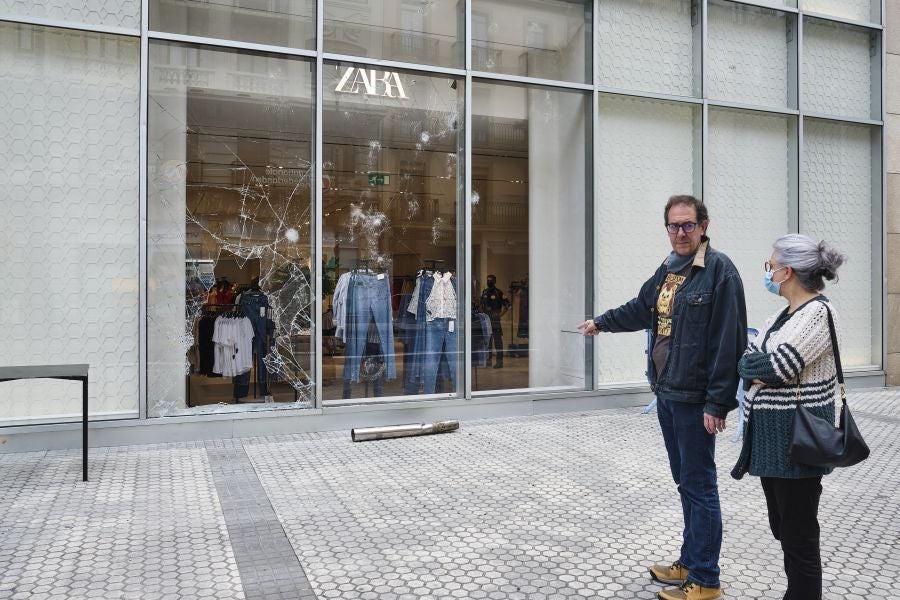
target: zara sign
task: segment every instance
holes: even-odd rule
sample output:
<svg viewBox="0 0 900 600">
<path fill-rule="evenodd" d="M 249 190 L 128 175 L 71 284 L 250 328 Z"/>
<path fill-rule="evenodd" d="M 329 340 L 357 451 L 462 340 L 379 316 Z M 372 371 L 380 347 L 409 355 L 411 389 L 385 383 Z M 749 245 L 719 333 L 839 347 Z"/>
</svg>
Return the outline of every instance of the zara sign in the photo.
<svg viewBox="0 0 900 600">
<path fill-rule="evenodd" d="M 361 93 L 367 96 L 381 96 L 395 98 L 408 99 L 398 73 L 386 71 L 380 73 L 374 69 L 366 69 L 354 67 L 348 67 L 335 88 L 335 92 L 356 94 Z"/>
</svg>

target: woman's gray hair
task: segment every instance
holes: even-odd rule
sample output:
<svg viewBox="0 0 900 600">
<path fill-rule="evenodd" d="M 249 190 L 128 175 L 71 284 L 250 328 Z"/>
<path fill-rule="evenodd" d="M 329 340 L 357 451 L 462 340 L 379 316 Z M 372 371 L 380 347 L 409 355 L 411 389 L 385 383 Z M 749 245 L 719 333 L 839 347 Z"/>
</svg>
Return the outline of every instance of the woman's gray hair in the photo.
<svg viewBox="0 0 900 600">
<path fill-rule="evenodd" d="M 846 261 L 846 256 L 840 251 L 824 241 L 816 242 L 811 238 L 802 234 L 788 234 L 777 239 L 773 245 L 775 257 L 779 265 L 791 267 L 801 286 L 808 291 L 820 291 L 825 287 L 824 280 L 837 280 L 837 269 Z"/>
</svg>

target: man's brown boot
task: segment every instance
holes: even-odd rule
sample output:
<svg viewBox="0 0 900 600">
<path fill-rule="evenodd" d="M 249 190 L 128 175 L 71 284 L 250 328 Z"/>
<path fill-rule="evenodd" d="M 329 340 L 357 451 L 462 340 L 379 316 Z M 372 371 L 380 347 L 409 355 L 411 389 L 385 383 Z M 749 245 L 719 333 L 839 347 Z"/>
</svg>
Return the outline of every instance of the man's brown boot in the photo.
<svg viewBox="0 0 900 600">
<path fill-rule="evenodd" d="M 671 564 L 656 564 L 649 568 L 651 577 L 656 581 L 664 584 L 677 585 L 681 585 L 686 581 L 688 574 L 688 569 L 678 561 Z"/>
<path fill-rule="evenodd" d="M 723 595 L 721 587 L 704 587 L 692 582 L 686 582 L 677 588 L 665 589 L 658 594 L 659 600 L 715 600 L 723 597 Z"/>
</svg>

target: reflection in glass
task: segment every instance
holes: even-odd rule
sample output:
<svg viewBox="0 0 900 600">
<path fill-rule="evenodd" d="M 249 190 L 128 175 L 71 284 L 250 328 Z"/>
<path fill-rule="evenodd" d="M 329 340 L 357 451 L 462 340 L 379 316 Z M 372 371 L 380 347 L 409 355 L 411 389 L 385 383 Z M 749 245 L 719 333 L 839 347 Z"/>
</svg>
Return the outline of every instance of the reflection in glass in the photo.
<svg viewBox="0 0 900 600">
<path fill-rule="evenodd" d="M 794 17 L 778 11 L 757 7 L 715 1 L 709 3 L 709 16 L 707 97 L 717 99 L 764 106 L 797 108 L 789 97 L 788 65 L 793 61 L 792 47 L 796 45 L 797 36 L 793 26 Z"/>
<path fill-rule="evenodd" d="M 464 62 L 463 26 L 464 20 L 464 1 L 384 0 L 380 2 L 341 2 L 326 0 L 324 8 L 324 48 L 326 52 L 387 60 L 461 68 Z"/>
<path fill-rule="evenodd" d="M 596 220 L 596 241 L 595 257 L 598 271 L 597 305 L 601 312 L 629 301 L 672 249 L 664 225 L 663 210 L 668 197 L 677 194 L 699 194 L 701 179 L 701 110 L 697 105 L 602 94 L 599 103 L 597 177 L 600 203 Z M 643 331 L 598 338 L 598 374 L 601 387 L 646 382 L 646 337 Z M 639 243 L 635 240 L 635 232 L 642 232 Z"/>
<path fill-rule="evenodd" d="M 118 418 L 138 416 L 138 317 L 139 139 L 139 45 L 138 38 L 0 22 L 0 93 L 5 109 L 0 114 L 0 161 L 0 210 L 4 216 L 0 270 L 4 291 L 1 313 L 3 342 L 0 346 L 0 366 L 89 363 L 90 411 Z M 81 413 L 81 391 L 76 382 L 33 380 L 0 384 L 0 425 L 69 419 Z"/>
<path fill-rule="evenodd" d="M 764 321 L 784 304 L 780 298 L 766 291 L 761 282 L 764 261 L 771 255 L 771 245 L 777 237 L 789 232 L 796 217 L 792 212 L 796 206 L 797 190 L 797 118 L 769 113 L 711 108 L 709 112 L 708 152 L 706 201 L 710 211 L 709 233 L 713 245 L 728 255 L 744 278 L 749 327 L 760 328 Z"/>
<path fill-rule="evenodd" d="M 341 63 L 325 65 L 325 86 L 323 168 L 323 335 L 324 399 L 330 400 L 438 393 L 451 394 L 459 392 L 460 352 L 464 340 L 459 324 L 459 288 L 455 275 L 458 253 L 459 162 L 464 94 L 462 80 Z"/>
<path fill-rule="evenodd" d="M 472 69 L 540 78 L 584 82 L 590 80 L 590 69 L 592 18 L 592 3 L 581 0 L 541 0 L 524 5 L 514 0 L 472 0 Z M 517 14 L 515 19 L 510 18 L 510 14 Z"/>
<path fill-rule="evenodd" d="M 873 256 L 879 258 L 881 247 L 880 202 L 873 202 L 873 198 L 880 198 L 880 180 L 872 179 L 872 164 L 873 148 L 880 149 L 879 129 L 863 125 L 809 119 L 804 122 L 805 190 L 800 208 L 800 232 L 819 240 L 824 239 L 834 244 L 849 256 L 849 260 L 839 269 L 839 282 L 828 282 L 824 293 L 835 303 L 841 319 L 841 356 L 845 367 L 878 365 L 881 360 L 880 282 L 877 277 L 880 260 L 873 264 Z"/>
<path fill-rule="evenodd" d="M 532 388 L 581 389 L 585 387 L 585 339 L 574 329 L 586 315 L 585 236 L 590 173 L 586 131 L 591 124 L 589 96 L 576 92 L 476 82 L 472 91 L 472 249 L 474 313 L 472 319 L 472 382 L 475 391 Z"/>
<path fill-rule="evenodd" d="M 151 30 L 279 46 L 309 49 L 315 48 L 315 0 L 230 0 L 223 2 L 204 0 L 149 0 L 149 21 Z"/>
<path fill-rule="evenodd" d="M 148 202 L 148 386 L 151 416 L 210 410 L 232 410 L 238 403 L 257 409 L 273 401 L 309 407 L 312 395 L 311 302 L 312 259 L 311 190 L 312 73 L 309 61 L 153 42 L 150 51 Z"/>
</svg>

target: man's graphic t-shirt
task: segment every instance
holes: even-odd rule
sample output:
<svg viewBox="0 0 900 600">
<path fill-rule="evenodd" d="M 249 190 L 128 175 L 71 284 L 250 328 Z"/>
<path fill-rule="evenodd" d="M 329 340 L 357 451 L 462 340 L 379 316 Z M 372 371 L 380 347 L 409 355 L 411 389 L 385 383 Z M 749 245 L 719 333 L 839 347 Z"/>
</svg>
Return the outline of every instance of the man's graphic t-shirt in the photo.
<svg viewBox="0 0 900 600">
<path fill-rule="evenodd" d="M 669 354 L 670 337 L 672 333 L 672 315 L 674 308 L 675 295 L 686 280 L 692 265 L 688 265 L 685 269 L 678 273 L 671 272 L 667 274 L 658 294 L 656 305 L 657 314 L 656 333 L 656 339 L 651 354 L 652 360 L 658 377 L 661 373 Z"/>
</svg>

